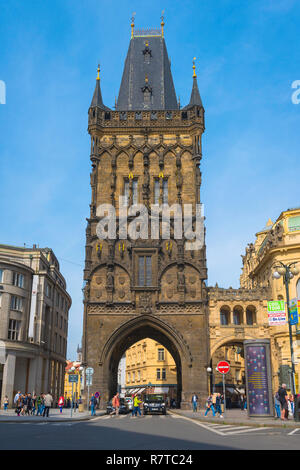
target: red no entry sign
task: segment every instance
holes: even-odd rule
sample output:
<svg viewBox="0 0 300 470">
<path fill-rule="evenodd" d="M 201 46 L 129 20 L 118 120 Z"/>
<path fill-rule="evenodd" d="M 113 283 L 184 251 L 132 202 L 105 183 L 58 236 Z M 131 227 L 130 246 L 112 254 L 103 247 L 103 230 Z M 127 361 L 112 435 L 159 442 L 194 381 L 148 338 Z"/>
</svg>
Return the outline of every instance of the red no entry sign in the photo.
<svg viewBox="0 0 300 470">
<path fill-rule="evenodd" d="M 217 366 L 217 370 L 221 373 L 223 374 L 227 374 L 229 372 L 230 368 L 230 364 L 228 362 L 224 361 L 220 361 Z"/>
</svg>

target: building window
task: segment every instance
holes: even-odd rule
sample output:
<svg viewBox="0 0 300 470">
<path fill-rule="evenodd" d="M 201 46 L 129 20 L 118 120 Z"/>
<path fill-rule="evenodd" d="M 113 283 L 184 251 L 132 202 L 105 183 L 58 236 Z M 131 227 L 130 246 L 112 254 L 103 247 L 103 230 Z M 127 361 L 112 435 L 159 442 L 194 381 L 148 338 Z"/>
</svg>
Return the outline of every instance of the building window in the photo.
<svg viewBox="0 0 300 470">
<path fill-rule="evenodd" d="M 13 310 L 22 311 L 23 309 L 23 298 L 16 296 L 11 296 L 11 304 L 10 308 Z"/>
<path fill-rule="evenodd" d="M 51 296 L 51 288 L 49 284 L 47 283 L 46 282 L 45 291 L 46 295 L 49 299 Z"/>
<path fill-rule="evenodd" d="M 163 204 L 167 204 L 168 202 L 168 180 L 163 180 Z"/>
<path fill-rule="evenodd" d="M 130 383 L 131 381 L 131 376 L 130 372 L 128 373 L 127 382 Z"/>
<path fill-rule="evenodd" d="M 166 380 L 166 369 L 164 368 L 162 368 L 162 380 Z"/>
<path fill-rule="evenodd" d="M 3 271 L 4 270 L 0 269 L 0 283 L 4 282 L 3 281 Z"/>
<path fill-rule="evenodd" d="M 222 326 L 224 326 L 229 325 L 230 321 L 230 311 L 228 307 L 222 307 L 220 310 L 220 322 Z"/>
<path fill-rule="evenodd" d="M 233 311 L 233 321 L 234 325 L 240 325 L 242 322 L 242 312 L 241 308 L 237 307 L 235 307 Z"/>
<path fill-rule="evenodd" d="M 160 361 L 164 361 L 165 359 L 164 349 L 163 348 L 159 348 L 158 351 L 158 360 Z"/>
<path fill-rule="evenodd" d="M 156 369 L 156 376 L 157 380 L 160 380 L 161 378 L 161 370 L 160 369 Z"/>
<path fill-rule="evenodd" d="M 160 183 L 158 179 L 156 179 L 154 183 L 154 204 L 159 205 L 160 193 Z"/>
<path fill-rule="evenodd" d="M 132 381 L 135 382 L 135 372 L 133 372 L 132 375 Z"/>
<path fill-rule="evenodd" d="M 138 182 L 136 178 L 134 181 L 133 179 L 132 186 L 132 198 L 133 204 L 138 204 Z"/>
<path fill-rule="evenodd" d="M 12 283 L 14 286 L 22 288 L 24 287 L 24 277 L 23 275 L 19 273 L 13 272 Z"/>
<path fill-rule="evenodd" d="M 137 380 L 140 381 L 141 379 L 141 373 L 139 369 L 138 373 L 138 377 Z"/>
<path fill-rule="evenodd" d="M 138 285 L 141 286 L 151 286 L 152 284 L 152 261 L 151 256 L 139 256 L 138 275 Z"/>
<path fill-rule="evenodd" d="M 61 315 L 60 320 L 60 329 L 64 328 L 63 327 L 63 318 Z"/>
<path fill-rule="evenodd" d="M 247 325 L 254 325 L 256 321 L 255 316 L 255 307 L 250 307 L 250 306 L 246 308 L 246 321 Z"/>
<path fill-rule="evenodd" d="M 8 338 L 9 340 L 18 341 L 19 337 L 20 325 L 21 322 L 16 320 L 10 319 L 9 322 L 8 334 Z"/>
</svg>

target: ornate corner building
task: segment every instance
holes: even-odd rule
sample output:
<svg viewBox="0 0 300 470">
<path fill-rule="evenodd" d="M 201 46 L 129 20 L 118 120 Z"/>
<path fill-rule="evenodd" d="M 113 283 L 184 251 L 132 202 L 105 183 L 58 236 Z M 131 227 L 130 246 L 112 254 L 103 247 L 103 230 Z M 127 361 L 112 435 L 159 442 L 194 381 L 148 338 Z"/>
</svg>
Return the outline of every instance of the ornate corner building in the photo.
<svg viewBox="0 0 300 470">
<path fill-rule="evenodd" d="M 185 250 L 185 240 L 174 238 L 174 220 L 171 216 L 170 236 L 168 240 L 162 238 L 161 228 L 162 220 L 160 215 L 160 229 L 157 237 L 153 238 L 148 227 L 149 237 L 134 239 L 128 235 L 126 239 L 120 237 L 120 215 L 122 210 L 135 204 L 143 204 L 149 213 L 151 204 L 179 204 L 192 204 L 194 222 L 197 203 L 200 203 L 201 174 L 200 170 L 202 134 L 204 130 L 204 111 L 194 71 L 190 103 L 181 110 L 177 101 L 164 36 L 162 30 L 134 30 L 132 24 L 132 33 L 115 112 L 104 105 L 101 94 L 99 70 L 95 90 L 89 112 L 89 133 L 91 137 L 91 196 L 90 216 L 87 220 L 86 245 L 83 351 L 84 362 L 95 369 L 93 391 L 99 390 L 104 404 L 117 389 L 117 372 L 120 359 L 129 347 L 143 338 L 151 338 L 166 347 L 176 361 L 178 396 L 182 406 L 189 406 L 191 395 L 196 391 L 204 397 L 207 390 L 208 337 L 206 280 L 207 276 L 205 244 L 198 250 Z M 116 214 L 116 239 L 98 240 L 97 225 L 100 220 L 99 207 L 106 204 L 113 207 Z"/>
</svg>

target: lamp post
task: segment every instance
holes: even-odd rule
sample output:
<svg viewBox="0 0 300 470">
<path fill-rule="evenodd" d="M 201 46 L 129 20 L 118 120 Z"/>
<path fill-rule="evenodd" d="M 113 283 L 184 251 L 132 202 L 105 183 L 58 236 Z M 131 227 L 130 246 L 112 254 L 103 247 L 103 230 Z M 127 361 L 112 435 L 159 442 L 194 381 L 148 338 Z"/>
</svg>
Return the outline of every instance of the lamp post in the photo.
<svg viewBox="0 0 300 470">
<path fill-rule="evenodd" d="M 210 390 L 210 393 L 215 393 L 215 389 L 214 376 L 213 371 L 211 367 L 207 367 L 207 369 L 206 369 L 208 374 L 211 375 L 212 381 L 212 390 Z"/>
<path fill-rule="evenodd" d="M 71 416 L 72 418 L 73 404 L 73 393 L 74 383 L 72 380 L 72 392 L 71 407 Z M 70 369 L 70 373 L 74 373 L 75 369 L 75 368 L 73 365 Z"/>
<path fill-rule="evenodd" d="M 289 283 L 292 278 L 300 272 L 294 265 L 298 262 L 293 262 L 287 265 L 279 261 L 279 266 L 275 266 L 275 270 L 273 273 L 273 278 L 278 279 L 282 276 L 284 281 L 286 292 L 287 311 L 288 317 L 289 334 L 290 346 L 291 359 L 292 371 L 291 370 L 292 393 L 294 400 L 294 408 L 295 406 L 296 396 L 295 387 L 295 370 L 294 355 L 292 335 L 292 328 L 290 316 L 290 308 L 289 303 L 290 305 L 289 290 Z"/>
</svg>

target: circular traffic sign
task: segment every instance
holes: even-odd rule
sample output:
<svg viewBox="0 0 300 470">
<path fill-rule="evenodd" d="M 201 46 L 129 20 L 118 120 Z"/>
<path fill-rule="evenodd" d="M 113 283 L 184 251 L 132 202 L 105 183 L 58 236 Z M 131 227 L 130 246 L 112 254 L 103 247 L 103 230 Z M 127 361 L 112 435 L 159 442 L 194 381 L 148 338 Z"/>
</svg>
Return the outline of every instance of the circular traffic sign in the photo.
<svg viewBox="0 0 300 470">
<path fill-rule="evenodd" d="M 227 374 L 229 372 L 230 368 L 230 364 L 226 361 L 220 361 L 217 366 L 217 370 L 222 374 Z"/>
<path fill-rule="evenodd" d="M 86 375 L 93 375 L 94 373 L 94 369 L 92 367 L 88 367 L 86 370 Z"/>
</svg>

